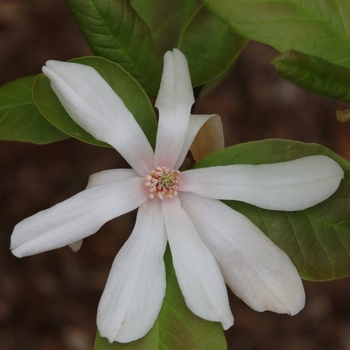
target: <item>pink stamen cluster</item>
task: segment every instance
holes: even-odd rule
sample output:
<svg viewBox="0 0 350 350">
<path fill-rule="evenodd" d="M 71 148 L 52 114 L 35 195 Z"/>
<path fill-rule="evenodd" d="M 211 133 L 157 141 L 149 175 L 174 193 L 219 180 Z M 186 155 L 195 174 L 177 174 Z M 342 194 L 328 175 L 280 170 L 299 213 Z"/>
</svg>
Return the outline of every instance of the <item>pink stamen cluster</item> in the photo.
<svg viewBox="0 0 350 350">
<path fill-rule="evenodd" d="M 163 166 L 164 167 L 157 167 L 153 170 L 146 176 L 146 180 L 145 186 L 149 188 L 150 194 L 149 198 L 152 199 L 156 196 L 160 199 L 167 198 L 171 198 L 178 195 L 177 188 L 181 183 L 179 176 L 180 172 Z"/>
</svg>

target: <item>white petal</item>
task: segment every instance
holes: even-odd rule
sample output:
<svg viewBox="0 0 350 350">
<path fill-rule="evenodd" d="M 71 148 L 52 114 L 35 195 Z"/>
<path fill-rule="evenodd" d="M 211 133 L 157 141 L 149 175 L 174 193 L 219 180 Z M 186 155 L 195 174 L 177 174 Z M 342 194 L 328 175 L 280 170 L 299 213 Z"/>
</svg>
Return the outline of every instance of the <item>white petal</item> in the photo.
<svg viewBox="0 0 350 350">
<path fill-rule="evenodd" d="M 330 197 L 338 188 L 344 173 L 338 163 L 325 156 L 311 156 L 274 164 L 252 165 L 235 165 L 221 166 L 190 170 L 181 173 L 182 186 L 177 191 L 191 192 L 199 196 L 214 199 L 223 199 L 243 201 L 265 209 L 290 211 L 301 210 L 315 205 Z"/>
<path fill-rule="evenodd" d="M 126 107 L 123 102 L 96 70 L 91 67 L 84 65 L 75 63 L 54 61 L 47 61 L 45 66 L 42 68 L 43 72 L 51 81 L 51 85 L 56 94 L 63 106 L 71 117 L 77 123 L 97 139 L 106 142 L 115 148 L 140 175 L 146 175 L 153 166 L 153 151 L 145 135 L 133 116 Z"/>
<path fill-rule="evenodd" d="M 164 55 L 164 65 L 162 79 L 158 96 L 155 105 L 159 111 L 159 119 L 156 143 L 155 162 L 155 166 L 166 166 L 173 169 L 182 151 L 187 130 L 191 107 L 194 102 L 194 99 L 188 67 L 187 61 L 184 55 L 178 50 L 174 48 L 173 52 L 169 51 Z"/>
<path fill-rule="evenodd" d="M 202 126 L 212 117 L 216 116 L 218 116 L 213 114 L 211 115 L 191 115 L 189 120 L 188 127 L 182 150 L 177 161 L 174 166 L 173 169 L 179 169 L 183 162 L 192 143 L 195 137 Z"/>
<path fill-rule="evenodd" d="M 141 177 L 134 177 L 111 183 L 87 189 L 68 199 L 46 210 L 40 212 L 24 220 L 17 224 L 11 237 L 11 245 L 12 253 L 18 257 L 31 255 L 65 246 L 95 233 L 103 224 L 112 219 L 136 208 L 148 199 L 148 192 L 145 190 L 144 181 Z"/>
<path fill-rule="evenodd" d="M 129 178 L 136 177 L 139 175 L 132 169 L 108 169 L 110 170 L 105 170 L 91 175 L 89 178 L 87 188 L 90 188 L 98 186 L 104 185 Z"/>
<path fill-rule="evenodd" d="M 300 277 L 295 267 L 287 255 L 268 238 L 263 232 L 244 216 L 219 201 L 203 198 L 190 194 L 180 194 L 181 203 L 193 222 L 200 236 L 218 261 L 226 282 L 234 293 L 256 311 L 270 310 L 279 313 L 287 313 L 293 315 L 297 313 L 305 306 L 305 294 Z"/>
<path fill-rule="evenodd" d="M 109 275 L 108 280 L 99 304 L 97 316 L 97 323 L 100 334 L 111 342 L 116 341 L 123 343 L 133 341 L 142 337 L 150 330 L 157 318 L 165 295 L 166 283 L 164 262 L 163 257 L 167 241 L 162 213 L 159 201 L 155 200 L 146 202 L 139 208 L 135 227 L 130 237 L 118 253 L 116 257 Z"/>
<path fill-rule="evenodd" d="M 206 246 L 199 237 L 194 227 L 186 213 L 181 207 L 180 202 L 176 196 L 174 198 L 162 201 L 165 224 L 173 261 L 175 271 L 180 288 L 185 299 L 186 304 L 193 313 L 204 319 L 211 321 L 221 322 L 224 329 L 228 329 L 233 323 L 233 318 L 230 308 L 225 284 L 221 273 L 216 261 Z"/>
</svg>

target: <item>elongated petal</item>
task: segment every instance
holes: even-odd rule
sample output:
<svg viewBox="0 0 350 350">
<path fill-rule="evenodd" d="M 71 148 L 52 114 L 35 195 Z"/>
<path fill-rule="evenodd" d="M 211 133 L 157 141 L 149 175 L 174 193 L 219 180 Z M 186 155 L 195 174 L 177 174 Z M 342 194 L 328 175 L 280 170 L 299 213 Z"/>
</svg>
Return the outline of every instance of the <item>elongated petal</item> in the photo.
<svg viewBox="0 0 350 350">
<path fill-rule="evenodd" d="M 87 188 L 90 188 L 108 184 L 111 183 L 129 178 L 136 177 L 138 177 L 138 174 L 132 169 L 108 169 L 110 170 L 105 170 L 91 175 L 89 178 Z"/>
<path fill-rule="evenodd" d="M 183 206 L 194 224 L 200 236 L 213 254 L 219 264 L 226 282 L 234 293 L 256 311 L 270 310 L 279 313 L 287 313 L 293 315 L 297 313 L 305 306 L 305 294 L 300 277 L 295 267 L 287 255 L 268 238 L 263 232 L 244 216 L 219 201 L 215 200 L 202 198 L 189 193 L 179 195 Z"/>
<path fill-rule="evenodd" d="M 159 93 L 155 105 L 159 111 L 159 119 L 156 143 L 155 160 L 155 165 L 173 168 L 179 157 L 182 152 L 187 130 L 191 107 L 194 102 L 194 99 L 188 67 L 187 61 L 184 55 L 178 50 L 174 48 L 173 52 L 169 51 L 164 55 L 164 65 L 162 78 Z"/>
<path fill-rule="evenodd" d="M 176 276 L 187 306 L 193 313 L 206 320 L 221 322 L 225 330 L 233 325 L 233 317 L 229 306 L 227 293 L 223 277 L 217 264 L 213 256 L 199 237 L 192 223 L 186 213 L 181 207 L 180 202 L 176 196 L 170 200 L 163 200 L 162 204 L 166 229 L 174 265 Z"/>
<path fill-rule="evenodd" d="M 86 188 L 90 188 L 108 184 L 128 178 L 139 176 L 133 169 L 111 169 L 92 174 L 89 178 L 88 184 Z M 82 246 L 83 241 L 82 239 L 72 243 L 68 246 L 76 253 Z"/>
<path fill-rule="evenodd" d="M 133 116 L 126 107 L 123 102 L 96 70 L 91 67 L 84 65 L 75 63 L 54 61 L 47 61 L 45 66 L 42 68 L 43 72 L 51 81 L 51 85 L 57 96 L 65 109 L 72 119 L 97 139 L 106 142 L 115 148 L 141 176 L 146 175 L 153 166 L 153 162 L 154 158 L 153 151 L 145 135 Z"/>
<path fill-rule="evenodd" d="M 97 231 L 103 224 L 112 219 L 136 208 L 146 201 L 148 195 L 144 187 L 144 180 L 139 177 L 134 177 L 107 184 L 87 189 L 68 199 L 46 210 L 40 212 L 24 220 L 17 224 L 11 237 L 11 245 L 12 253 L 18 257 L 31 255 L 65 246 L 91 235 Z"/>
<path fill-rule="evenodd" d="M 212 117 L 217 116 L 213 114 L 211 115 L 191 115 L 189 120 L 188 127 L 182 150 L 177 161 L 176 162 L 173 168 L 175 169 L 179 169 L 182 164 L 193 141 L 198 132 L 203 125 Z"/>
<path fill-rule="evenodd" d="M 167 241 L 162 213 L 159 201 L 148 201 L 139 208 L 135 227 L 129 239 L 121 249 L 116 257 L 109 275 L 108 280 L 99 304 L 97 315 L 97 324 L 101 335 L 110 341 L 129 342 L 141 338 L 150 330 L 157 318 L 165 295 L 166 283 L 164 262 L 163 257 Z"/>
<path fill-rule="evenodd" d="M 342 168 L 330 158 L 325 156 L 311 156 L 276 164 L 253 165 L 232 165 L 190 170 L 181 173 L 182 186 L 177 191 L 191 192 L 205 198 L 237 200 L 249 203 L 265 209 L 291 211 L 304 209 L 316 205 L 329 197 L 338 189 L 340 182 L 344 175 Z"/>
</svg>

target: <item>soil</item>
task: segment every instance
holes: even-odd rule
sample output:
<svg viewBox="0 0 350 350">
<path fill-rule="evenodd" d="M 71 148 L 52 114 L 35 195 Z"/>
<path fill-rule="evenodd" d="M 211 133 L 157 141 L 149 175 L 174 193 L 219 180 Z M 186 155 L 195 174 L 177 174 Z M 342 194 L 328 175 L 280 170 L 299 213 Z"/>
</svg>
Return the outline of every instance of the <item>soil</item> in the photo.
<svg viewBox="0 0 350 350">
<path fill-rule="evenodd" d="M 85 188 L 89 175 L 102 170 L 127 166 L 115 150 L 95 147 L 70 139 L 42 146 L 16 142 L 2 141 L 0 145 L 0 202 L 1 206 L 0 239 L 0 350 L 92 350 L 96 327 L 95 320 L 96 308 L 114 257 L 131 232 L 136 213 L 130 213 L 108 223 L 96 234 L 85 240 L 82 249 L 77 253 L 65 248 L 21 259 L 14 257 L 9 250 L 10 235 L 16 223 L 37 212 L 63 200 Z M 216 113 L 221 115 L 224 125 L 226 145 L 269 138 L 279 138 L 321 143 L 350 161 L 350 124 L 338 122 L 335 117 L 335 110 L 350 108 L 348 104 L 331 100 L 303 90 L 278 77 L 270 61 L 278 53 L 268 46 L 252 42 L 246 47 L 230 73 L 214 90 L 199 99 L 195 108 L 196 113 Z M 226 332 L 229 349 L 250 350 L 350 350 L 350 279 L 321 282 L 304 281 L 308 301 L 303 311 L 293 317 L 266 312 L 259 313 L 252 310 L 230 292 L 230 298 L 236 325 Z M 92 54 L 63 0 L 0 0 L 0 85 L 20 77 L 39 73 L 43 64 L 49 59 L 65 60 Z"/>
</svg>

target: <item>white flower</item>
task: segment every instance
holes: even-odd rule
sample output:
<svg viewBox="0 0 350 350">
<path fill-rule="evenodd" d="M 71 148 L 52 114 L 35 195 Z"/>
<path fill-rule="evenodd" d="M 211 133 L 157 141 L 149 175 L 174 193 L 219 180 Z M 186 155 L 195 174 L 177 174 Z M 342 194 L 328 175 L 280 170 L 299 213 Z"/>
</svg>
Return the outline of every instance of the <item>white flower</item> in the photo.
<svg viewBox="0 0 350 350">
<path fill-rule="evenodd" d="M 129 342 L 144 336 L 153 325 L 160 311 L 165 293 L 166 283 L 163 256 L 168 241 L 170 246 L 176 275 L 187 305 L 192 312 L 207 320 L 221 322 L 225 330 L 233 324 L 225 283 L 252 308 L 259 311 L 267 310 L 294 315 L 303 308 L 305 300 L 304 290 L 298 272 L 286 254 L 279 248 L 247 218 L 222 203 L 219 199 L 240 200 L 266 209 L 279 210 L 301 210 L 323 201 L 335 192 L 344 173 L 337 163 L 325 156 L 312 156 L 287 162 L 267 165 L 230 165 L 177 172 L 197 132 L 211 116 L 189 115 L 194 100 L 186 58 L 178 49 L 165 54 L 163 75 L 156 105 L 160 114 L 155 152 L 137 122 L 113 90 L 93 68 L 80 64 L 48 61 L 43 69 L 60 101 L 72 118 L 97 139 L 108 143 L 124 156 L 133 169 L 120 169 L 103 171 L 92 176 L 86 189 L 69 199 L 22 221 L 15 227 L 11 240 L 11 250 L 18 258 L 73 244 L 75 249 L 79 249 L 81 240 L 96 232 L 105 222 L 139 207 L 134 231 L 116 256 L 98 308 L 97 323 L 101 335 L 110 341 Z"/>
</svg>

